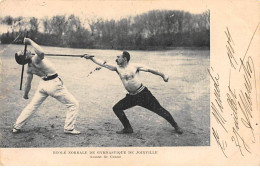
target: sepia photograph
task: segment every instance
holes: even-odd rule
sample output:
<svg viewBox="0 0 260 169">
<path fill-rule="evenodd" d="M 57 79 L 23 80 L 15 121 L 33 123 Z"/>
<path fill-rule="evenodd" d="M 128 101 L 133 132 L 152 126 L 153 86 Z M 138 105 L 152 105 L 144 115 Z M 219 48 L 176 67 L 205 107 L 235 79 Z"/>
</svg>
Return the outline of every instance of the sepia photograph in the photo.
<svg viewBox="0 0 260 169">
<path fill-rule="evenodd" d="M 210 11 L 206 9 L 191 11 L 187 9 L 176 9 L 162 5 L 160 6 L 152 5 L 141 11 L 133 12 L 129 7 L 134 9 L 135 5 L 131 2 L 109 2 L 88 3 L 83 7 L 75 1 L 64 1 L 80 11 L 76 11 L 56 5 L 56 1 L 28 1 L 26 7 L 7 12 L 1 15 L 1 96 L 1 134 L 0 147 L 131 147 L 190 146 L 210 146 L 209 119 L 210 103 L 209 76 L 207 72 L 210 62 Z M 106 7 L 102 9 L 109 11 L 91 10 L 90 5 L 95 6 L 99 4 Z M 49 6 L 54 6 L 54 10 L 43 11 Z M 116 11 L 119 6 L 126 9 Z"/>
<path fill-rule="evenodd" d="M 260 121 L 259 106 L 259 48 L 259 3 L 254 1 L 235 3 L 228 1 L 184 1 L 150 0 L 146 1 L 122 0 L 115 1 L 105 0 L 98 1 L 92 0 L 1 0 L 0 5 L 0 145 L 1 165 L 17 165 L 21 164 L 32 165 L 150 165 L 211 165 L 240 164 L 247 165 L 259 163 L 259 154 L 255 150 L 259 148 L 259 125 Z M 14 154 L 17 160 L 9 160 Z M 243 7 L 248 7 L 243 13 Z"/>
</svg>

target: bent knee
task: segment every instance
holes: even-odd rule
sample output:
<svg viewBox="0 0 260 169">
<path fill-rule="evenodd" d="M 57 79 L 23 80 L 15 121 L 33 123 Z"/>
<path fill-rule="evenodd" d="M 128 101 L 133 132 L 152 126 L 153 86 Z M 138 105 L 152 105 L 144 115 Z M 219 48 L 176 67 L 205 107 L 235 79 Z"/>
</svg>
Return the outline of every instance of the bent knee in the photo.
<svg viewBox="0 0 260 169">
<path fill-rule="evenodd" d="M 69 104 L 67 104 L 68 107 L 74 109 L 79 109 L 79 102 L 76 100 L 75 100 Z"/>
<path fill-rule="evenodd" d="M 78 109 L 79 107 L 79 103 L 76 99 L 74 102 L 74 106 Z"/>
<path fill-rule="evenodd" d="M 112 108 L 114 112 L 117 110 L 117 106 L 115 106 L 117 105 L 113 106 L 113 108 Z"/>
<path fill-rule="evenodd" d="M 120 106 L 118 105 L 114 105 L 112 109 L 113 109 L 114 113 L 115 112 L 122 110 Z"/>
</svg>

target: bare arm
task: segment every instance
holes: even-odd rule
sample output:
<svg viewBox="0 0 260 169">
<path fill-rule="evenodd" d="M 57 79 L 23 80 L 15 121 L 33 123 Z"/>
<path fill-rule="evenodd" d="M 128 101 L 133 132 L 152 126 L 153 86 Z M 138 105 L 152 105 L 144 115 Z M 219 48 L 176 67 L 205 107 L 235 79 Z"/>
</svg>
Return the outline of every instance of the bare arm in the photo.
<svg viewBox="0 0 260 169">
<path fill-rule="evenodd" d="M 95 56 L 92 56 L 85 54 L 83 57 L 87 59 L 89 59 L 93 61 L 94 63 L 98 65 L 106 68 L 112 71 L 116 71 L 116 66 L 115 66 L 111 64 L 106 63 L 106 61 L 103 61 L 99 59 L 95 58 L 93 57 Z"/>
<path fill-rule="evenodd" d="M 38 62 L 44 59 L 44 52 L 42 48 L 36 43 L 32 40 L 28 38 L 25 38 L 24 41 L 24 43 L 32 46 L 34 50 L 37 55 L 35 57 L 35 61 Z"/>
<path fill-rule="evenodd" d="M 25 86 L 24 99 L 28 99 L 29 98 L 28 95 L 31 88 L 31 83 L 33 78 L 33 74 L 29 72 L 27 72 L 27 80 Z"/>
<path fill-rule="evenodd" d="M 140 65 L 137 67 L 138 71 L 150 72 L 150 73 L 161 76 L 165 82 L 168 82 L 169 78 L 168 76 L 161 72 L 157 70 L 146 66 Z"/>
</svg>

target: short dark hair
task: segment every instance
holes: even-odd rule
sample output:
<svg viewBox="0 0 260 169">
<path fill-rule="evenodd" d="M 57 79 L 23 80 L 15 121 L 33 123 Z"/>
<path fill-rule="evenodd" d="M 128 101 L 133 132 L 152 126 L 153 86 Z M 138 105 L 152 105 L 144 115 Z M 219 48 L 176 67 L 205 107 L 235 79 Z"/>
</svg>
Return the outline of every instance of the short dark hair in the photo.
<svg viewBox="0 0 260 169">
<path fill-rule="evenodd" d="M 127 60 L 128 63 L 130 59 L 130 54 L 126 51 L 123 51 L 123 58 L 124 56 Z"/>
<path fill-rule="evenodd" d="M 15 59 L 18 64 L 23 65 L 24 65 L 30 62 L 30 60 L 28 59 L 25 58 L 27 57 L 23 54 L 19 54 L 21 53 L 17 54 L 19 53 L 15 53 Z"/>
</svg>

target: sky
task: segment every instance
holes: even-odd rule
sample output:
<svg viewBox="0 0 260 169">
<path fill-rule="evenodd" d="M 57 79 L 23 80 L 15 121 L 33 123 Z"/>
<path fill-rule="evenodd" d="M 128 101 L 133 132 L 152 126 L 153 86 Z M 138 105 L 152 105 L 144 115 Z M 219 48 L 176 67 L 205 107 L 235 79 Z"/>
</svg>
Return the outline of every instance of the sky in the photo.
<svg viewBox="0 0 260 169">
<path fill-rule="evenodd" d="M 84 19 L 84 18 L 96 16 L 97 17 L 101 17 L 105 19 L 113 19 L 117 20 L 123 17 L 134 16 L 151 10 L 158 9 L 168 9 L 189 11 L 191 13 L 201 13 L 207 10 L 206 3 L 203 3 L 203 0 L 196 0 L 196 2 L 191 0 L 177 0 L 173 1 L 157 0 L 124 0 L 111 1 L 105 0 L 42 0 L 0 0 L 0 16 L 5 16 L 9 15 L 15 17 L 20 16 L 27 17 L 31 17 L 33 16 L 39 18 L 47 17 L 51 17 L 55 15 L 67 15 L 74 14 L 79 17 Z"/>
</svg>

